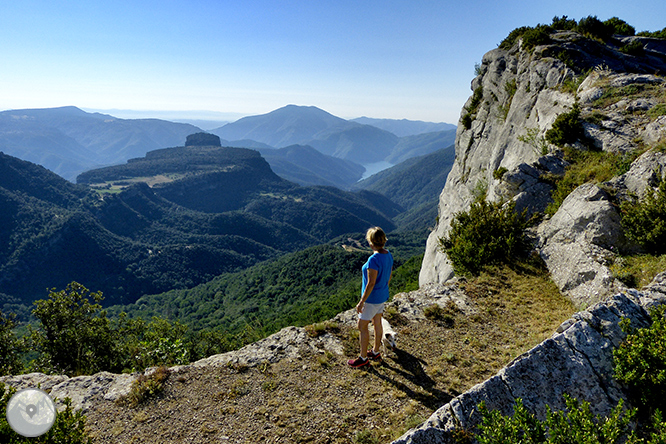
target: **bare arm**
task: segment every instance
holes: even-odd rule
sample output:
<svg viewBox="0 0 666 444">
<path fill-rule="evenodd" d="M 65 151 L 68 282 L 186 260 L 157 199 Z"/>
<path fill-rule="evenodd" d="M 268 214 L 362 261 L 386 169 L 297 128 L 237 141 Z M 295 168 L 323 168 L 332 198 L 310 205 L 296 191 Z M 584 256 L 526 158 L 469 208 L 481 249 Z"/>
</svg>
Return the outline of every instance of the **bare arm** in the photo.
<svg viewBox="0 0 666 444">
<path fill-rule="evenodd" d="M 367 273 L 368 271 L 368 281 L 363 294 L 359 303 L 357 304 L 356 309 L 358 313 L 361 313 L 365 302 L 371 293 L 376 283 L 377 276 L 379 271 L 374 269 L 368 268 Z"/>
</svg>

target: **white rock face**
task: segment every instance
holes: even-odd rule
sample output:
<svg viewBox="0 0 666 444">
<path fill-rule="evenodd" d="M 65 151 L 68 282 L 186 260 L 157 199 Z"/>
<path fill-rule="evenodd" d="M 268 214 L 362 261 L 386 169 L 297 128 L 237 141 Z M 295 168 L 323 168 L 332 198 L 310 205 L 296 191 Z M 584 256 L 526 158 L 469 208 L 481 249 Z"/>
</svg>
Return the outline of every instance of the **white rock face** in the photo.
<svg viewBox="0 0 666 444">
<path fill-rule="evenodd" d="M 547 266 L 556 285 L 578 306 L 587 306 L 627 288 L 613 277 L 612 273 L 607 266 L 611 264 L 615 253 L 611 250 L 619 244 L 620 224 L 620 217 L 606 192 L 594 184 L 586 184 L 573 191 L 565 200 L 555 215 L 538 227 L 539 244 L 537 249 Z"/>
<path fill-rule="evenodd" d="M 666 88 L 664 79 L 650 73 L 655 72 L 654 63 L 660 63 L 665 71 L 664 61 L 646 60 L 641 67 L 636 60 L 570 33 L 561 33 L 554 36 L 555 44 L 535 48 L 533 53 L 525 52 L 518 43 L 510 50 L 496 49 L 485 54 L 478 76 L 472 81 L 472 90 L 484 91 L 480 104 L 474 111 L 472 95 L 462 110 L 455 144 L 456 159 L 440 197 L 438 221 L 428 239 L 419 279 L 421 285 L 446 282 L 454 276 L 452 264 L 439 248 L 439 240 L 448 233 L 451 222 L 457 213 L 468 210 L 475 197 L 484 192 L 488 200 L 515 200 L 517 210 L 543 211 L 551 201 L 552 183 L 548 178 L 563 176 L 567 165 L 559 149 L 545 141 L 545 135 L 559 114 L 570 111 L 578 101 L 586 135 L 596 148 L 615 153 L 625 153 L 666 142 L 666 116 L 650 117 L 648 112 L 660 104 Z M 560 288 L 579 306 L 588 306 L 622 289 L 622 285 L 614 279 L 608 267 L 620 247 L 624 247 L 618 215 L 608 196 L 599 189 L 584 185 L 581 190 L 574 192 L 556 214 L 539 227 L 537 248 Z M 666 172 L 666 159 L 663 152 L 650 150 L 639 158 L 628 173 L 605 184 L 621 195 L 634 194 L 641 197 L 648 185 L 654 187 Z M 579 75 L 553 55 L 575 49 L 580 69 L 591 69 L 577 89 L 562 86 Z M 599 100 L 609 95 L 618 97 L 607 104 Z M 622 91 L 639 91 L 634 95 Z M 577 149 L 588 149 L 578 143 Z"/>
<path fill-rule="evenodd" d="M 453 268 L 445 254 L 438 251 L 439 238 L 445 235 L 455 214 L 467 210 L 478 191 L 486 190 L 489 200 L 517 198 L 517 208 L 543 212 L 549 200 L 551 186 L 539 181 L 539 176 L 551 168 L 560 173 L 563 167 L 561 160 L 545 155 L 550 151 L 543 137 L 558 115 L 569 110 L 576 98 L 554 88 L 573 73 L 558 59 L 543 58 L 534 64 L 529 57 L 520 57 L 514 52 L 497 49 L 484 55 L 480 75 L 473 80 L 472 89 L 483 88 L 483 100 L 469 129 L 462 124 L 462 118 L 471 107 L 472 97 L 468 100 L 462 111 L 455 142 L 456 160 L 439 199 L 439 217 L 435 228 L 428 239 L 420 277 L 420 285 L 445 282 L 453 277 Z M 501 168 L 507 171 L 500 181 L 495 179 L 492 173 Z M 515 94 L 510 94 L 512 84 L 516 87 Z"/>
</svg>

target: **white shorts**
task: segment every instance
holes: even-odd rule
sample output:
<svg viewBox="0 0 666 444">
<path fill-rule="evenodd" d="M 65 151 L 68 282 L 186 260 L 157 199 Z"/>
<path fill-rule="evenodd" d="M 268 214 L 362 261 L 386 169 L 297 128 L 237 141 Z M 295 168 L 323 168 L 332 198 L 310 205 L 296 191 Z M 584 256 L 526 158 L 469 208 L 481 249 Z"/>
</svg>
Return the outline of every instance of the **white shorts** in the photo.
<svg viewBox="0 0 666 444">
<path fill-rule="evenodd" d="M 370 321 L 379 313 L 383 313 L 385 303 L 371 304 L 365 303 L 362 311 L 359 315 L 359 319 L 363 320 Z"/>
</svg>

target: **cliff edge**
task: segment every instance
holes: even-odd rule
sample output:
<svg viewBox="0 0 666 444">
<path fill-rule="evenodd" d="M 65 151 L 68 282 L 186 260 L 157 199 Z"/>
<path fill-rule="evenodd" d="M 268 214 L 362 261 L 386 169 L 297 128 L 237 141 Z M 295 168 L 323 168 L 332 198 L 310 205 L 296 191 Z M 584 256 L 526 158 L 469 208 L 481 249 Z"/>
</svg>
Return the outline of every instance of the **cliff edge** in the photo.
<svg viewBox="0 0 666 444">
<path fill-rule="evenodd" d="M 666 41 L 652 38 L 616 36 L 607 43 L 585 37 L 573 31 L 559 31 L 550 35 L 547 44 L 528 47 L 520 38 L 508 49 L 499 48 L 485 54 L 471 85 L 473 93 L 462 109 L 455 142 L 456 160 L 439 199 L 439 214 L 436 226 L 429 236 L 420 274 L 420 284 L 443 283 L 454 277 L 452 264 L 439 248 L 439 239 L 446 235 L 456 213 L 467 210 L 474 199 L 482 192 L 489 201 L 514 200 L 518 210 L 527 210 L 528 214 L 545 211 L 551 202 L 555 179 L 562 178 L 569 164 L 564 157 L 562 148 L 549 142 L 545 135 L 559 116 L 578 108 L 585 134 L 583 138 L 570 145 L 577 150 L 596 150 L 612 153 L 645 152 L 633 164 L 629 172 L 605 184 L 586 184 L 571 194 L 552 217 L 547 217 L 536 229 L 535 246 L 561 290 L 582 308 L 588 306 L 626 288 L 614 278 L 608 267 L 618 250 L 630 248 L 621 233 L 617 208 L 609 194 L 633 193 L 639 195 L 663 173 L 666 160 L 665 151 L 652 149 L 666 140 L 666 117 L 663 112 L 666 87 L 663 76 L 666 72 Z M 636 56 L 623 52 L 627 45 L 642 48 Z"/>
</svg>

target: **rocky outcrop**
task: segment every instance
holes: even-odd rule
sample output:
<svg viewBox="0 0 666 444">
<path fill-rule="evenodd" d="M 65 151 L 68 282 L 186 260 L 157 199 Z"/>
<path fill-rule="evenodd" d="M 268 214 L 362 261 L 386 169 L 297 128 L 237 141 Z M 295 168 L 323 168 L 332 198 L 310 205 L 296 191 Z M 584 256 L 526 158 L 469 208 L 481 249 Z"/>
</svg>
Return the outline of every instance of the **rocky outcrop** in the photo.
<svg viewBox="0 0 666 444">
<path fill-rule="evenodd" d="M 624 284 L 616 280 L 608 267 L 613 261 L 614 247 L 620 243 L 620 216 L 607 193 L 594 184 L 586 184 L 573 191 L 565 200 L 555 215 L 537 228 L 538 242 L 537 247 L 550 272 L 552 278 L 558 287 L 580 306 L 588 306 L 626 288 Z"/>
<path fill-rule="evenodd" d="M 446 235 L 456 213 L 467 210 L 473 199 L 483 193 L 489 201 L 514 200 L 518 210 L 526 209 L 529 213 L 542 212 L 552 200 L 553 177 L 562 177 L 567 165 L 559 148 L 547 142 L 545 136 L 557 117 L 579 103 L 586 135 L 596 148 L 611 152 L 630 152 L 658 146 L 666 141 L 666 117 L 652 111 L 664 106 L 665 81 L 654 72 L 666 72 L 666 48 L 662 41 L 627 37 L 607 45 L 587 39 L 573 32 L 561 32 L 551 35 L 552 43 L 529 50 L 522 48 L 520 40 L 511 50 L 497 49 L 486 54 L 472 83 L 473 94 L 463 108 L 456 138 L 456 161 L 440 196 L 438 221 L 428 240 L 420 275 L 420 285 L 446 282 L 454 276 L 453 268 L 446 255 L 439 250 L 439 239 Z M 663 152 L 649 150 L 635 162 L 630 172 L 600 187 L 588 184 L 571 194 L 553 217 L 544 221 L 536 230 L 535 247 L 546 263 L 560 289 L 579 306 L 588 306 L 624 288 L 614 277 L 609 268 L 617 251 L 631 247 L 623 240 L 618 213 L 604 188 L 620 196 L 630 193 L 640 196 L 648 186 L 664 175 L 666 158 Z M 623 54 L 617 48 L 630 41 L 640 41 L 646 48 L 645 57 L 636 57 Z M 578 142 L 577 149 L 589 149 Z"/>
<path fill-rule="evenodd" d="M 666 273 L 662 273 L 648 286 L 639 291 L 627 290 L 574 315 L 571 319 L 562 324 L 553 336 L 517 358 L 494 376 L 454 399 L 439 409 L 421 426 L 408 432 L 393 444 L 435 444 L 454 443 L 451 433 L 457 428 L 473 429 L 482 421 L 477 406 L 483 400 L 489 410 L 498 410 L 505 415 L 512 415 L 515 398 L 521 398 L 525 407 L 535 413 L 540 420 L 545 419 L 546 404 L 554 410 L 565 409 L 563 393 L 590 402 L 593 414 L 606 415 L 616 406 L 620 399 L 627 400 L 626 389 L 612 377 L 613 351 L 625 337 L 619 325 L 621 318 L 629 318 L 633 326 L 639 328 L 648 326 L 650 321 L 647 310 L 654 305 L 666 302 Z"/>
<path fill-rule="evenodd" d="M 217 367 L 233 366 L 237 368 L 261 366 L 267 363 L 272 364 L 284 359 L 298 361 L 309 355 L 329 352 L 340 356 L 345 354 L 341 338 L 329 332 L 319 335 L 312 335 L 306 328 L 287 327 L 268 337 L 237 350 L 208 357 L 187 365 L 171 367 L 170 371 L 176 374 L 192 367 L 213 369 Z M 0 377 L 0 382 L 18 389 L 38 387 L 48 392 L 55 399 L 59 409 L 64 407 L 63 400 L 67 398 L 71 399 L 73 409 L 81 409 L 85 414 L 95 403 L 100 404 L 101 400 L 116 401 L 129 394 L 133 383 L 141 373 L 119 374 L 101 372 L 93 375 L 70 377 L 66 375 L 47 375 L 39 373 Z M 410 293 L 402 293 L 395 296 L 389 305 L 401 316 L 412 323 L 425 319 L 423 312 L 425 308 L 437 304 L 444 308 L 452 302 L 463 313 L 471 315 L 477 310 L 462 290 L 455 284 L 447 285 L 431 284 Z M 352 326 L 356 325 L 357 315 L 354 308 L 339 314 L 328 322 L 331 326 L 347 325 Z M 148 368 L 143 374 L 150 375 L 156 368 Z"/>
</svg>

